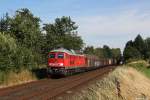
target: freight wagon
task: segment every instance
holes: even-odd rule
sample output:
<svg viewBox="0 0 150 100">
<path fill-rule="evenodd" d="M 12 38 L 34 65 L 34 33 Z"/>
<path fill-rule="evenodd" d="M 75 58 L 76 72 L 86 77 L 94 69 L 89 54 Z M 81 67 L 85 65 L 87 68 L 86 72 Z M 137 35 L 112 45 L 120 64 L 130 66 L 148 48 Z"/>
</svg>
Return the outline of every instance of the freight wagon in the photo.
<svg viewBox="0 0 150 100">
<path fill-rule="evenodd" d="M 50 51 L 48 55 L 47 70 L 48 76 L 49 74 L 54 75 L 65 75 L 63 76 L 71 75 L 75 73 L 83 72 L 86 71 L 94 69 L 101 67 L 102 67 L 115 64 L 116 63 L 114 59 L 100 59 L 96 56 L 92 55 L 76 54 L 75 52 L 67 50 L 68 49 L 64 49 L 60 48 L 62 49 L 57 49 Z"/>
</svg>

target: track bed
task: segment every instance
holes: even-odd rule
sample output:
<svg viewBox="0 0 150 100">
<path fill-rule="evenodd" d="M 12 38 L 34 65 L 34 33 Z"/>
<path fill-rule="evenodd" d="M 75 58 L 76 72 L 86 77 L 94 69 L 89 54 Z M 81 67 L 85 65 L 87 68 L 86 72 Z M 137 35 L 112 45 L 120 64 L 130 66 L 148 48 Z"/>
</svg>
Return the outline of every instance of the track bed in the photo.
<svg viewBox="0 0 150 100">
<path fill-rule="evenodd" d="M 117 67 L 114 66 L 108 66 L 110 67 L 106 67 L 91 71 L 83 73 L 82 73 L 75 75 L 62 78 L 57 78 L 59 79 L 54 78 L 46 79 L 34 82 L 31 82 L 29 83 L 16 86 L 2 89 L 0 89 L 0 100 L 12 100 L 10 99 L 18 100 L 22 99 L 23 100 L 32 100 L 55 99 L 61 95 L 65 94 L 66 92 L 70 90 L 74 90 L 78 88 L 79 87 L 85 86 L 85 84 L 95 79 L 103 77 L 105 75 L 113 69 Z"/>
</svg>

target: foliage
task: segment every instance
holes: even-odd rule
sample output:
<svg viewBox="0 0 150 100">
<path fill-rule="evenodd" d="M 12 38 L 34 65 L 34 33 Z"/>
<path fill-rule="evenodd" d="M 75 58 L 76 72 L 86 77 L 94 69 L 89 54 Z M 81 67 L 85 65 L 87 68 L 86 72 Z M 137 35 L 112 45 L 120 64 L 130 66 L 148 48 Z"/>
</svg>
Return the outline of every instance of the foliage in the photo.
<svg viewBox="0 0 150 100">
<path fill-rule="evenodd" d="M 37 46 L 38 48 L 37 42 L 38 44 L 38 38 L 40 38 L 40 23 L 39 25 L 40 20 L 39 18 L 34 16 L 28 9 L 21 9 L 16 11 L 16 15 L 11 18 L 10 19 L 10 28 L 9 30 L 11 35 L 12 33 L 20 44 L 32 49 L 36 50 Z"/>
<path fill-rule="evenodd" d="M 44 35 L 41 33 L 40 24 L 40 18 L 37 17 L 32 14 L 29 9 L 25 8 L 24 8 L 16 11 L 15 15 L 10 17 L 8 14 L 3 18 L 2 18 L 0 22 L 1 26 L 1 30 L 0 31 L 4 33 L 4 34 L 8 34 L 14 38 L 16 42 L 17 47 L 16 52 L 13 57 L 15 61 L 15 66 L 20 66 L 22 65 L 27 67 L 30 65 L 34 65 L 30 63 L 39 64 L 43 63 L 42 59 L 40 58 L 45 58 L 44 55 L 44 47 L 45 43 L 44 39 L 45 39 Z M 21 59 L 23 60 L 18 60 Z"/>
<path fill-rule="evenodd" d="M 104 45 L 103 48 L 104 57 L 108 58 L 112 58 L 112 52 L 110 48 L 108 47 L 110 46 Z"/>
<path fill-rule="evenodd" d="M 6 71 L 7 70 L 11 68 L 8 68 L 12 65 L 13 65 L 12 59 L 13 61 L 13 56 L 16 52 L 17 47 L 16 42 L 14 38 L 10 37 L 10 35 L 5 35 L 1 33 L 0 34 L 0 70 Z"/>
<path fill-rule="evenodd" d="M 10 22 L 9 17 L 7 12 L 0 20 L 0 32 L 6 32 L 7 33 L 9 29 L 9 20 Z"/>
<path fill-rule="evenodd" d="M 130 61 L 137 59 L 149 59 L 150 57 L 150 39 L 148 38 L 145 40 L 139 35 L 138 34 L 134 41 L 131 40 L 127 42 L 125 47 L 124 51 L 123 55 L 124 53 L 124 57 L 126 62 L 129 61 L 130 58 Z"/>
<path fill-rule="evenodd" d="M 144 58 L 145 52 L 145 43 L 143 39 L 140 35 L 137 35 L 137 36 L 134 41 L 133 43 L 133 47 L 137 49 L 141 54 L 141 57 Z"/>
<path fill-rule="evenodd" d="M 124 57 L 126 60 L 126 61 L 130 59 L 141 59 L 141 55 L 139 51 L 135 48 L 130 46 L 127 46 L 124 51 Z"/>
<path fill-rule="evenodd" d="M 92 46 L 87 46 L 86 48 L 85 46 L 84 53 L 87 54 L 94 54 L 95 52 L 94 47 Z"/>
<path fill-rule="evenodd" d="M 96 55 L 100 58 L 105 58 L 104 51 L 104 49 L 102 48 L 95 48 L 94 52 L 95 50 L 94 54 L 95 52 L 95 56 Z"/>
<path fill-rule="evenodd" d="M 117 60 L 121 60 L 121 52 L 120 48 L 112 48 L 111 53 L 112 51 L 112 58 L 116 58 Z"/>
<path fill-rule="evenodd" d="M 112 48 L 112 49 L 108 47 L 110 46 L 105 45 L 104 44 L 103 48 L 98 48 L 100 47 L 96 48 L 92 47 L 94 46 L 88 46 L 84 48 L 84 53 L 87 54 L 96 55 L 100 58 L 114 58 L 118 60 L 116 61 L 119 61 L 121 57 L 121 52 L 119 48 Z"/>
<path fill-rule="evenodd" d="M 146 50 L 145 54 L 147 59 L 150 59 L 150 38 L 148 38 L 145 40 L 146 46 Z"/>
<path fill-rule="evenodd" d="M 8 71 L 13 70 L 18 72 L 19 71 L 24 67 L 28 68 L 26 69 L 30 69 L 35 65 L 35 61 L 34 61 L 35 59 L 33 54 L 31 50 L 27 48 L 20 46 L 17 45 L 15 39 L 11 37 L 9 36 L 11 35 L 5 35 L 1 33 L 0 34 L 0 70 L 3 71 Z"/>
<path fill-rule="evenodd" d="M 60 47 L 66 48 L 69 49 L 79 50 L 81 49 L 83 45 L 83 41 L 80 36 L 77 35 L 77 30 L 76 32 L 77 27 L 78 26 L 76 26 L 74 21 L 72 21 L 70 17 L 64 17 L 64 16 L 60 18 L 56 18 L 54 23 L 53 24 L 49 23 L 51 24 L 44 24 L 44 28 L 43 26 L 44 32 L 45 30 L 47 34 L 46 35 L 46 51 L 48 51 L 55 48 Z"/>
</svg>

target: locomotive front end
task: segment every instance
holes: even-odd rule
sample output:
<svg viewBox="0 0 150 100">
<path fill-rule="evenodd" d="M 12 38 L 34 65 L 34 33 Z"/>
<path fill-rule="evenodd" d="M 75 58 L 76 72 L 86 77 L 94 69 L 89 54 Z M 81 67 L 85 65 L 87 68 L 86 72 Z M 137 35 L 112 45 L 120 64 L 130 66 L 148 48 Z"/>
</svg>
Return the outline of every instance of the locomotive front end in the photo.
<svg viewBox="0 0 150 100">
<path fill-rule="evenodd" d="M 63 52 L 50 52 L 48 56 L 48 65 L 46 66 L 48 66 L 47 70 L 48 74 L 53 75 L 64 75 L 65 73 L 64 59 L 65 55 Z"/>
</svg>

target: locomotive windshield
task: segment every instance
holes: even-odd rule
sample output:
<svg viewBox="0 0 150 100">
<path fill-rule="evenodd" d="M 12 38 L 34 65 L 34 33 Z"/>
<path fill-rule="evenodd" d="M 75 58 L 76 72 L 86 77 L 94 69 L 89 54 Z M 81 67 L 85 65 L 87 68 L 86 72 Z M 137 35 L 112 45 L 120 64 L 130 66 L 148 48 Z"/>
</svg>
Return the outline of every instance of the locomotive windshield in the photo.
<svg viewBox="0 0 150 100">
<path fill-rule="evenodd" d="M 58 54 L 58 58 L 64 58 L 64 54 Z"/>
<path fill-rule="evenodd" d="M 55 54 L 50 54 L 49 58 L 55 58 Z"/>
</svg>

